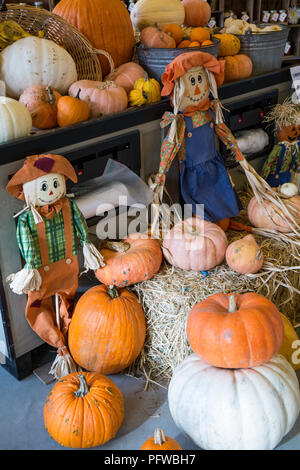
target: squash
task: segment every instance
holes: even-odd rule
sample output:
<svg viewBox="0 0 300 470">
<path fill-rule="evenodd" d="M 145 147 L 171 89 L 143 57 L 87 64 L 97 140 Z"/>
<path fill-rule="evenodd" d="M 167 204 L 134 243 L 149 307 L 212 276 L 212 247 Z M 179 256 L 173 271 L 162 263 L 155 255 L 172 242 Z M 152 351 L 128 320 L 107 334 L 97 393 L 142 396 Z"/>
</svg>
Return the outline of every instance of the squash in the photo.
<svg viewBox="0 0 300 470">
<path fill-rule="evenodd" d="M 176 45 L 178 45 L 183 39 L 183 31 L 181 27 L 177 24 L 169 24 L 165 26 L 164 25 L 163 32 L 170 35 L 175 41 Z"/>
<path fill-rule="evenodd" d="M 88 39 L 94 48 L 103 50 L 109 53 L 112 58 L 116 68 L 122 64 L 131 61 L 133 56 L 135 43 L 134 32 L 129 13 L 122 1 L 118 0 L 61 0 L 54 8 L 53 13 L 59 15 L 76 28 Z M 106 57 L 102 55 L 98 55 L 101 66 L 103 77 L 111 72 L 109 63 Z"/>
<path fill-rule="evenodd" d="M 143 347 L 146 334 L 146 325 L 144 312 L 135 294 L 126 289 L 119 290 L 114 286 L 99 285 L 88 290 L 82 295 L 76 305 L 69 329 L 69 349 L 76 363 L 87 370 L 107 374 L 115 374 L 125 369 L 135 361 Z"/>
<path fill-rule="evenodd" d="M 73 82 L 77 80 L 77 74 L 75 62 L 71 56 L 64 48 L 59 46 L 52 41 L 45 39 L 31 36 L 19 40 L 4 49 L 0 55 L 0 77 L 6 84 L 7 90 L 7 95 L 13 98 L 18 98 L 29 86 L 38 85 L 48 86 L 55 90 L 62 95 L 66 94 L 69 87 Z"/>
<path fill-rule="evenodd" d="M 32 127 L 32 120 L 31 115 L 28 109 L 21 103 L 13 99 L 4 96 L 0 96 L 0 143 L 3 143 L 12 139 L 15 139 L 29 135 Z"/>
<path fill-rule="evenodd" d="M 144 78 L 146 73 L 142 67 L 138 64 L 133 62 L 129 62 L 122 65 L 113 71 L 107 76 L 105 77 L 104 81 L 113 81 L 119 86 L 125 89 L 128 94 L 134 87 L 135 82 L 140 78 Z"/>
<path fill-rule="evenodd" d="M 239 53 L 241 46 L 240 40 L 236 36 L 232 34 L 228 34 L 224 33 L 225 34 L 214 34 L 213 37 L 221 41 L 220 42 L 218 53 L 218 57 L 221 57 L 237 55 Z"/>
<path fill-rule="evenodd" d="M 282 212 L 274 203 L 270 202 L 266 202 L 259 203 L 254 196 L 250 201 L 247 209 L 248 213 L 248 217 L 252 225 L 256 227 L 269 230 L 273 230 L 277 232 L 283 233 L 287 233 L 291 232 L 288 222 L 285 215 Z M 300 196 L 297 195 L 286 200 L 293 208 L 293 212 L 292 214 L 299 225 L 300 223 Z"/>
<path fill-rule="evenodd" d="M 191 43 L 191 41 L 186 39 L 182 41 L 178 44 L 177 48 L 185 48 L 189 47 L 189 46 Z"/>
<path fill-rule="evenodd" d="M 205 26 L 211 18 L 211 8 L 208 2 L 203 0 L 181 0 L 185 10 L 185 15 L 184 24 L 188 26 L 192 26 L 196 27 L 201 26 Z"/>
<path fill-rule="evenodd" d="M 126 109 L 128 105 L 128 99 L 126 91 L 115 83 L 113 82 L 103 82 L 88 80 L 80 80 L 72 84 L 69 89 L 69 95 L 73 97 L 77 97 L 80 89 L 80 99 L 86 102 L 89 108 L 90 117 L 94 118 L 109 114 L 117 113 Z"/>
<path fill-rule="evenodd" d="M 142 446 L 140 450 L 156 451 L 171 450 L 182 450 L 182 448 L 174 439 L 169 437 L 170 436 L 165 436 L 165 434 L 163 430 L 159 428 L 156 428 L 154 432 L 154 436 L 148 439 Z"/>
<path fill-rule="evenodd" d="M 150 26 L 143 29 L 140 34 L 140 41 L 143 46 L 147 48 L 176 48 L 176 43 L 173 37 L 153 26 L 154 27 Z"/>
<path fill-rule="evenodd" d="M 157 26 L 161 28 L 171 23 L 180 25 L 184 22 L 185 12 L 184 8 L 180 0 L 138 0 L 135 4 L 130 14 L 131 19 L 133 24 L 138 31 L 142 31 L 146 26 Z"/>
<path fill-rule="evenodd" d="M 210 39 L 210 34 L 208 30 L 202 27 L 197 27 L 193 29 L 190 35 L 190 39 L 193 43 L 193 41 L 197 41 L 201 44 L 205 41 L 211 40 Z"/>
<path fill-rule="evenodd" d="M 285 358 L 291 365 L 295 370 L 300 370 L 300 359 L 299 349 L 300 343 L 299 338 L 289 319 L 285 315 L 281 313 L 281 317 L 283 322 L 284 330 L 284 335 L 283 342 L 279 351 L 279 354 L 283 355 Z"/>
<path fill-rule="evenodd" d="M 262 252 L 260 248 L 257 244 L 253 235 L 249 234 L 243 238 L 232 243 L 228 247 L 226 251 L 226 261 L 230 268 L 239 273 L 244 274 L 254 274 L 258 272 L 261 268 L 264 261 L 264 257 Z"/>
<path fill-rule="evenodd" d="M 147 102 L 147 96 L 145 92 L 141 90 L 136 90 L 134 89 L 129 92 L 129 105 L 133 107 L 139 107 L 145 105 Z"/>
<path fill-rule="evenodd" d="M 226 251 L 228 244 L 227 238 L 225 232 L 217 225 L 197 217 L 193 217 L 177 223 L 165 236 L 163 241 L 162 248 L 164 256 L 170 264 L 185 270 L 198 272 L 211 269 L 220 264 L 224 260 Z"/>
<path fill-rule="evenodd" d="M 0 24 L 0 47 L 1 49 L 8 46 L 16 41 L 29 36 L 31 35 L 25 31 L 18 23 L 13 20 L 7 20 L 5 21 L 1 21 Z"/>
<path fill-rule="evenodd" d="M 134 86 L 134 90 L 138 90 L 142 91 L 144 96 L 147 100 L 147 103 L 150 104 L 158 102 L 161 100 L 161 88 L 159 83 L 156 79 L 152 78 L 141 78 L 136 81 Z"/>
<path fill-rule="evenodd" d="M 241 80 L 248 78 L 252 75 L 253 68 L 253 64 L 251 58 L 246 55 L 242 54 L 238 54 L 233 56 L 224 56 L 225 64 L 225 70 L 224 83 Z"/>
<path fill-rule="evenodd" d="M 120 427 L 124 418 L 124 402 L 123 397 L 119 389 L 112 380 L 98 373 L 81 372 L 79 373 L 72 373 L 64 377 L 57 382 L 49 393 L 45 403 L 43 412 L 44 416 L 44 424 L 51 437 L 61 445 L 66 447 L 77 448 L 89 448 L 102 445 L 114 438 Z"/>
<path fill-rule="evenodd" d="M 40 129 L 50 129 L 56 127 L 57 123 L 57 101 L 62 96 L 50 87 L 39 85 L 35 85 L 26 89 L 19 98 L 19 102 L 25 105 L 31 114 L 33 127 Z"/>
<path fill-rule="evenodd" d="M 81 90 L 79 90 L 76 97 L 66 96 L 62 97 L 58 100 L 57 107 L 57 122 L 60 127 L 64 127 L 72 125 L 78 123 L 86 121 L 89 119 L 89 108 L 86 102 L 80 100 L 80 94 Z"/>
<path fill-rule="evenodd" d="M 106 285 L 115 285 L 120 287 L 124 287 L 150 279 L 158 272 L 162 262 L 162 254 L 159 242 L 155 239 L 149 238 L 145 235 L 137 233 L 131 235 L 122 242 L 106 242 L 106 248 L 101 248 L 101 253 L 105 260 L 106 266 L 95 271 L 95 275 L 100 282 Z"/>
<path fill-rule="evenodd" d="M 193 43 L 192 41 L 188 47 L 192 48 L 195 47 L 199 47 L 202 45 L 197 41 L 193 41 Z"/>
<path fill-rule="evenodd" d="M 283 341 L 283 323 L 277 307 L 268 299 L 255 293 L 239 294 L 225 294 L 221 293 L 209 296 L 203 301 L 197 304 L 192 308 L 188 317 L 186 330 L 188 341 L 193 351 L 204 361 L 216 367 L 229 368 L 245 368 L 257 366 L 269 361 L 279 350 Z"/>
<path fill-rule="evenodd" d="M 228 369 L 216 368 L 202 361 L 196 354 L 192 354 L 183 361 L 175 371 L 168 388 L 168 401 L 171 415 L 177 427 L 190 437 L 196 445 L 205 450 L 273 450 L 293 427 L 299 414 L 300 404 L 300 393 L 298 380 L 295 372 L 283 356 L 277 354 L 267 363 L 257 367 L 248 369 Z"/>
</svg>

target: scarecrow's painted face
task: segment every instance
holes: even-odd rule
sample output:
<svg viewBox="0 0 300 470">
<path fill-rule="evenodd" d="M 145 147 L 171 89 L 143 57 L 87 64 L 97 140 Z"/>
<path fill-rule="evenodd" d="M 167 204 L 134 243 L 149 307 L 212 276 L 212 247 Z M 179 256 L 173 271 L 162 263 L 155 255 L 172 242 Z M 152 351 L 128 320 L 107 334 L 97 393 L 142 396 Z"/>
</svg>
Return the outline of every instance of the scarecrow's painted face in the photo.
<svg viewBox="0 0 300 470">
<path fill-rule="evenodd" d="M 294 142 L 298 140 L 300 136 L 300 124 L 299 122 L 295 122 L 295 123 L 289 126 L 282 127 L 278 133 L 277 137 L 279 142 Z"/>
<path fill-rule="evenodd" d="M 206 69 L 202 66 L 191 68 L 185 75 L 180 78 L 181 83 L 180 84 L 184 90 L 180 106 L 180 111 L 184 111 L 187 107 L 192 106 L 197 106 L 200 102 L 209 98 L 209 94 L 210 92 L 208 79 Z"/>
<path fill-rule="evenodd" d="M 36 186 L 35 184 L 36 190 L 36 197 L 37 205 L 42 206 L 49 205 L 47 204 L 52 204 L 65 195 L 66 187 L 65 183 L 65 179 L 62 175 L 53 173 L 40 177 L 35 180 Z"/>
</svg>

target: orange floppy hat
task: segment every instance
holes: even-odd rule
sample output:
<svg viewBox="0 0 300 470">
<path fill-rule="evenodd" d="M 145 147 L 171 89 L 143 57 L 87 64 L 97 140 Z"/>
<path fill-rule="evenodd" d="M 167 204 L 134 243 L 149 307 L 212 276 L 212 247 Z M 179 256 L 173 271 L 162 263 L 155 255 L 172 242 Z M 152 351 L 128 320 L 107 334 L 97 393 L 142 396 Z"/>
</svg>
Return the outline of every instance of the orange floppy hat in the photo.
<svg viewBox="0 0 300 470">
<path fill-rule="evenodd" d="M 25 200 L 23 189 L 23 184 L 36 179 L 47 174 L 52 173 L 61 174 L 75 183 L 77 182 L 77 176 L 73 167 L 69 161 L 64 156 L 49 154 L 44 155 L 35 155 L 27 157 L 21 169 L 17 171 L 6 186 L 6 190 L 12 195 L 22 200 Z"/>
<path fill-rule="evenodd" d="M 162 76 L 162 80 L 163 88 L 161 94 L 163 96 L 167 96 L 172 94 L 176 80 L 181 77 L 189 70 L 194 67 L 203 66 L 214 74 L 217 86 L 222 86 L 224 79 L 225 61 L 219 60 L 210 54 L 199 51 L 189 52 L 181 54 L 174 59 L 171 63 L 166 66 L 165 71 Z"/>
</svg>

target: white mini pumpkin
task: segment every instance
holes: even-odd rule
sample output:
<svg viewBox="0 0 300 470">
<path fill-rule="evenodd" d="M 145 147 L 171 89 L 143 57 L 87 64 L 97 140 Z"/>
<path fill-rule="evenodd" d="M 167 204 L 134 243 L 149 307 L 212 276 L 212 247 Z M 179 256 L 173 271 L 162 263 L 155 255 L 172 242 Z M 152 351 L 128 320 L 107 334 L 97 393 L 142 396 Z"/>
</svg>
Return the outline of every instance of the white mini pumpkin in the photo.
<svg viewBox="0 0 300 470">
<path fill-rule="evenodd" d="M 29 111 L 24 105 L 13 99 L 8 97 L 0 96 L 0 143 L 6 142 L 6 141 L 29 135 L 32 127 L 32 119 Z"/>
<path fill-rule="evenodd" d="M 228 369 L 216 368 L 202 361 L 196 354 L 192 354 L 181 363 L 174 373 L 169 386 L 168 396 L 170 412 L 176 424 L 180 428 L 200 447 L 207 450 L 271 450 L 275 448 L 286 434 L 292 429 L 299 414 L 300 396 L 298 379 L 293 369 L 286 359 L 280 355 L 276 355 L 267 363 L 251 369 Z"/>
<path fill-rule="evenodd" d="M 0 77 L 6 84 L 7 89 L 6 91 L 7 95 L 13 98 L 19 98 L 25 89 L 33 85 L 39 85 L 50 86 L 61 94 L 66 94 L 70 85 L 77 80 L 77 76 L 76 65 L 71 55 L 63 48 L 52 41 L 45 39 L 31 36 L 22 39 L 15 42 L 3 50 L 0 55 Z"/>
</svg>

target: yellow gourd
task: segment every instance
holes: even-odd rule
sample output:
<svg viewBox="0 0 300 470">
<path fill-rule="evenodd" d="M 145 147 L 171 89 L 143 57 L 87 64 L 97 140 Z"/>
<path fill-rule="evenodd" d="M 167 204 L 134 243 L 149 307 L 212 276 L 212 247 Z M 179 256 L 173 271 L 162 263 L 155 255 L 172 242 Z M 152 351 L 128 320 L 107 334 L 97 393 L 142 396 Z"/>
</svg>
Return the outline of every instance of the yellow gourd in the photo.
<svg viewBox="0 0 300 470">
<path fill-rule="evenodd" d="M 142 90 L 138 90 L 134 89 L 129 92 L 129 102 L 130 106 L 142 106 L 147 103 L 147 96 Z"/>
<path fill-rule="evenodd" d="M 149 104 L 157 102 L 161 100 L 161 88 L 159 83 L 156 79 L 152 78 L 149 79 L 141 78 L 135 82 L 134 89 L 143 91 L 147 97 L 147 103 Z"/>
<path fill-rule="evenodd" d="M 283 314 L 281 312 L 281 315 L 284 327 L 284 337 L 283 342 L 279 351 L 279 354 L 283 355 L 285 358 L 292 366 L 294 370 L 298 370 L 300 368 L 300 364 L 295 364 L 292 357 L 295 352 L 300 347 L 292 348 L 293 342 L 299 340 L 299 338 L 296 332 L 288 318 Z M 295 358 L 300 360 L 300 353 Z"/>
<path fill-rule="evenodd" d="M 240 51 L 241 45 L 239 38 L 232 34 L 229 34 L 226 33 L 222 34 L 215 34 L 213 37 L 220 40 L 220 44 L 218 53 L 218 57 L 221 57 L 237 55 Z"/>
<path fill-rule="evenodd" d="M 0 47 L 5 47 L 20 39 L 30 36 L 30 34 L 25 31 L 19 24 L 12 20 L 8 20 L 0 23 Z"/>
</svg>

